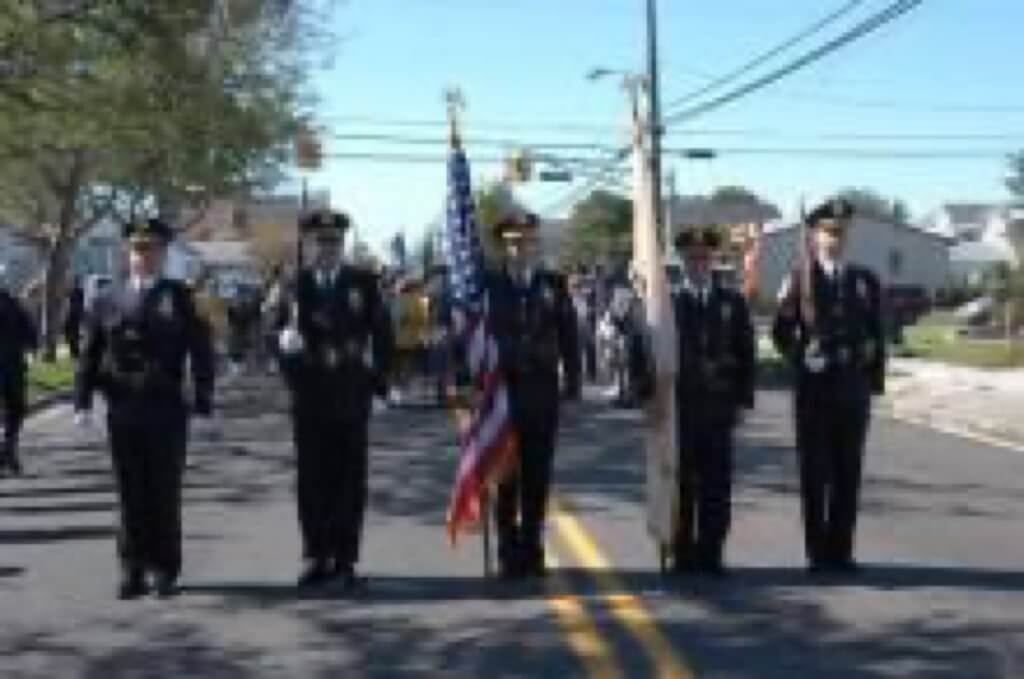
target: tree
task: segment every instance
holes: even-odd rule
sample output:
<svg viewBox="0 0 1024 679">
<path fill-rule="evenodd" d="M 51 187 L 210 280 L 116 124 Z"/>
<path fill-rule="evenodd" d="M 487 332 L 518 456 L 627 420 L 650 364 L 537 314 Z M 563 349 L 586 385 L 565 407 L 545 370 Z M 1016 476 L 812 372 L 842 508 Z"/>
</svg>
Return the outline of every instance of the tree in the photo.
<svg viewBox="0 0 1024 679">
<path fill-rule="evenodd" d="M 761 199 L 753 192 L 741 186 L 727 185 L 716 189 L 712 194 L 710 199 L 712 202 L 727 203 L 756 204 L 762 204 Z"/>
<path fill-rule="evenodd" d="M 173 220 L 188 206 L 201 217 L 203 207 L 214 197 L 274 184 L 290 151 L 286 143 L 297 128 L 302 82 L 299 60 L 286 23 L 278 21 L 276 0 L 233 0 L 226 4 L 233 14 L 230 27 L 219 21 L 212 0 L 122 0 L 118 2 L 81 1 L 60 12 L 44 12 L 44 3 L 7 3 L 0 11 L 0 61 L 13 75 L 0 80 L 0 218 L 23 227 L 43 245 L 45 256 L 41 317 L 46 355 L 54 355 L 60 294 L 75 241 L 101 220 L 129 220 L 141 214 L 159 213 Z"/>
<path fill-rule="evenodd" d="M 1011 194 L 1019 201 L 1024 201 L 1024 150 L 1011 155 L 1008 159 L 1008 163 L 1010 167 L 1009 173 L 1006 180 L 1006 185 Z"/>
<path fill-rule="evenodd" d="M 494 227 L 502 220 L 514 215 L 522 215 L 526 210 L 518 201 L 509 185 L 503 182 L 493 182 L 477 190 L 475 195 L 476 215 L 480 230 L 481 244 L 486 258 L 491 261 L 496 261 L 500 256 L 502 248 L 500 243 L 494 238 Z"/>
<path fill-rule="evenodd" d="M 864 218 L 886 221 L 894 221 L 898 223 L 906 223 L 911 217 L 909 209 L 905 202 L 897 198 L 891 201 L 872 189 L 866 188 L 846 188 L 839 192 L 838 196 L 850 202 L 854 207 L 856 214 Z"/>
<path fill-rule="evenodd" d="M 630 255 L 632 246 L 633 209 L 632 200 L 615 193 L 600 189 L 591 192 L 587 198 L 575 205 L 569 219 L 569 236 L 566 256 L 573 260 L 590 260 Z"/>
</svg>

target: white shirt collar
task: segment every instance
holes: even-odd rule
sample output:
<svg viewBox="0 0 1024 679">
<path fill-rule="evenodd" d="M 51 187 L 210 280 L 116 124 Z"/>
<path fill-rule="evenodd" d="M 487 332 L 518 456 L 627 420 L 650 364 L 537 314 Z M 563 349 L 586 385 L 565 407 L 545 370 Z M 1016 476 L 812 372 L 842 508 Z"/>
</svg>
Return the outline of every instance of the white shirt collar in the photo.
<svg viewBox="0 0 1024 679">
<path fill-rule="evenodd" d="M 693 295 L 702 301 L 705 301 L 710 296 L 712 289 L 711 281 L 705 281 L 704 283 L 700 284 L 691 279 L 692 280 L 687 280 L 686 287 Z"/>
<path fill-rule="evenodd" d="M 134 292 L 139 293 L 145 292 L 152 288 L 156 280 L 156 276 L 151 276 L 147 277 L 143 276 L 132 276 L 131 281 L 131 287 Z"/>
<path fill-rule="evenodd" d="M 830 260 L 820 259 L 820 265 L 828 277 L 833 277 L 838 273 L 842 271 L 842 263 L 838 260 Z"/>
</svg>

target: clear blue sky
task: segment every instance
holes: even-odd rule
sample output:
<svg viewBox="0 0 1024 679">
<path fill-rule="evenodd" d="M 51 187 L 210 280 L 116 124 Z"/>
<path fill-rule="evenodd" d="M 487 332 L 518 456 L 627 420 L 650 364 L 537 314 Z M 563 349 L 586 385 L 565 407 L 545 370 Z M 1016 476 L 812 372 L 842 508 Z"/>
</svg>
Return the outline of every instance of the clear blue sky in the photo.
<svg viewBox="0 0 1024 679">
<path fill-rule="evenodd" d="M 714 161 L 672 161 L 681 193 L 706 192 L 722 184 L 744 184 L 792 214 L 803 195 L 812 200 L 843 186 L 864 186 L 906 199 L 917 216 L 948 200 L 1004 200 L 1002 152 L 1024 147 L 1024 90 L 1021 86 L 1020 26 L 1024 26 L 1024 4 L 1018 0 L 926 0 L 920 8 L 879 31 L 767 89 L 670 131 L 666 146 L 807 149 L 838 148 L 993 151 L 991 158 L 905 160 L 851 158 L 846 155 L 753 155 L 723 151 Z M 319 119 L 335 134 L 364 133 L 443 138 L 444 127 L 390 127 L 386 120 L 444 120 L 442 93 L 447 84 L 459 84 L 466 96 L 467 149 L 470 158 L 500 155 L 502 149 L 474 147 L 473 137 L 520 139 L 525 142 L 588 142 L 619 145 L 626 141 L 627 102 L 616 81 L 588 82 L 583 75 L 596 65 L 638 71 L 644 60 L 644 0 L 346 0 L 331 13 L 332 28 L 342 37 L 331 65 L 315 75 Z M 782 41 L 842 4 L 841 0 L 660 0 L 663 101 L 667 103 Z M 446 191 L 444 164 L 387 164 L 335 158 L 310 178 L 312 187 L 330 189 L 334 205 L 351 211 L 364 237 L 377 249 L 400 229 L 413 238 L 441 211 Z M 408 146 L 326 138 L 327 152 L 390 152 L 443 156 L 444 146 Z M 890 0 L 867 0 L 855 13 L 770 64 L 781 64 L 887 4 Z M 564 183 L 528 186 L 518 195 L 534 208 L 542 209 L 569 192 Z M 822 138 L 847 135 L 990 135 L 982 139 Z M 479 183 L 500 173 L 500 166 L 475 163 L 474 180 Z M 607 129 L 549 129 L 562 123 Z M 709 135 L 715 130 L 742 134 Z"/>
</svg>

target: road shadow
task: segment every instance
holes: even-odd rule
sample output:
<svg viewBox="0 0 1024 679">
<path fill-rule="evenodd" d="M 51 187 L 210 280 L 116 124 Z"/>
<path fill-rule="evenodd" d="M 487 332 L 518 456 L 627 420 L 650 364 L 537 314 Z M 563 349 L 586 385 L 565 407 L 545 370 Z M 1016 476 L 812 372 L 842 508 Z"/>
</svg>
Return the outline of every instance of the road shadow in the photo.
<svg viewBox="0 0 1024 679">
<path fill-rule="evenodd" d="M 48 528 L 0 528 L 0 545 L 12 545 L 43 544 L 82 540 L 92 540 L 111 539 L 116 533 L 114 528 L 109 525 L 90 525 L 88 526 L 71 526 Z"/>
<path fill-rule="evenodd" d="M 712 579 L 696 576 L 669 576 L 665 579 L 670 589 L 679 594 L 693 594 L 711 589 L 715 591 L 741 590 L 798 589 L 854 588 L 890 591 L 928 589 L 943 589 L 985 592 L 1024 593 L 1024 570 L 1018 571 L 905 563 L 861 563 L 861 570 L 855 574 L 811 574 L 805 568 L 757 567 L 737 566 L 730 569 L 728 578 Z"/>
<path fill-rule="evenodd" d="M 683 586 L 677 589 L 675 603 L 661 602 L 662 611 L 699 611 L 699 615 L 664 615 L 660 628 L 684 651 L 697 676 L 760 677 L 815 677 L 866 678 L 917 676 L 940 677 L 995 677 L 1020 676 L 1024 654 L 1024 625 L 983 622 L 939 613 L 852 626 L 826 602 L 801 596 L 793 573 L 765 569 L 760 573 L 744 573 L 727 585 Z M 924 577 L 937 586 L 977 585 L 984 573 L 939 573 L 923 568 Z M 895 572 L 882 571 L 876 576 L 890 588 L 919 586 L 913 580 L 923 572 L 913 567 Z M 1013 573 L 1006 584 L 1017 591 L 1021 578 Z"/>
<path fill-rule="evenodd" d="M 0 579 L 12 578 L 20 576 L 25 573 L 25 568 L 18 566 L 0 566 Z"/>
</svg>

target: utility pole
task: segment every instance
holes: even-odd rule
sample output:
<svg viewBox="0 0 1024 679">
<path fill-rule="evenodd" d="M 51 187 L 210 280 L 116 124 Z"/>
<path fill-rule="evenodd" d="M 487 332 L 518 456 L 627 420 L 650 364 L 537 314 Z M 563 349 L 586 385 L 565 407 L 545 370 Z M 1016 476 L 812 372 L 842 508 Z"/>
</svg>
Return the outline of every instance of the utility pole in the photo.
<svg viewBox="0 0 1024 679">
<path fill-rule="evenodd" d="M 677 200 L 676 181 L 676 175 L 675 168 L 669 169 L 668 180 L 668 184 L 669 196 L 665 208 L 665 220 L 662 231 L 664 252 L 667 258 L 671 251 L 674 235 L 673 231 L 675 219 L 674 209 Z"/>
<path fill-rule="evenodd" d="M 662 124 L 660 106 L 657 29 L 657 0 L 647 0 L 647 80 L 649 101 L 648 120 L 650 135 L 650 165 L 655 224 L 660 228 L 664 223 L 664 206 L 662 198 L 661 159 L 661 148 Z"/>
</svg>

